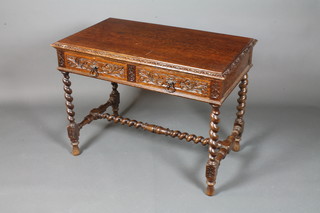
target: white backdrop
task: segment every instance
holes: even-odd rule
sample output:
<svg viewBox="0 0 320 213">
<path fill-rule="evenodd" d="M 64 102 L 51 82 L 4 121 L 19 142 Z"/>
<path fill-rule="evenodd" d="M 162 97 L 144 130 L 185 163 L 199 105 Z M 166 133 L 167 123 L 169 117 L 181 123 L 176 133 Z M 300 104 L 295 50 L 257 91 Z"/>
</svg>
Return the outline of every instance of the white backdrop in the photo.
<svg viewBox="0 0 320 213">
<path fill-rule="evenodd" d="M 259 40 L 254 50 L 253 68 L 250 73 L 249 101 L 253 104 L 288 105 L 297 105 L 320 106 L 320 63 L 318 58 L 320 54 L 320 0 L 274 0 L 264 1 L 244 0 L 240 1 L 236 0 L 229 1 L 209 0 L 196 1 L 184 0 L 138 0 L 134 1 L 126 0 L 31 0 L 27 1 L 19 0 L 2 0 L 0 6 L 0 102 L 5 103 L 19 100 L 31 102 L 57 98 L 61 99 L 61 77 L 55 69 L 57 65 L 55 51 L 49 45 L 54 42 L 84 28 L 109 17 L 113 17 L 203 30 L 252 37 Z M 84 96 L 105 87 L 102 81 L 94 85 L 83 87 L 84 91 L 78 91 Z M 130 90 L 128 86 L 123 90 Z"/>
</svg>

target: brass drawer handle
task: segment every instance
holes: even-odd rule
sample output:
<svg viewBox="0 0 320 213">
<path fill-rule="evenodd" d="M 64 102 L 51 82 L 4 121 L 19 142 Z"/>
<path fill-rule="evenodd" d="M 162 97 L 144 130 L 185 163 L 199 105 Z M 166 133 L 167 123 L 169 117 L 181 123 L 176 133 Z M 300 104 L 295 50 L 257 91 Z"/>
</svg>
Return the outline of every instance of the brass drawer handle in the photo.
<svg viewBox="0 0 320 213">
<path fill-rule="evenodd" d="M 91 67 L 91 69 L 90 74 L 95 77 L 98 77 L 99 73 L 98 71 L 98 67 L 94 65 L 94 66 Z"/>
<path fill-rule="evenodd" d="M 166 87 L 166 91 L 170 93 L 172 93 L 176 91 L 175 86 L 175 82 L 171 80 L 168 80 L 166 84 L 167 84 Z"/>
</svg>

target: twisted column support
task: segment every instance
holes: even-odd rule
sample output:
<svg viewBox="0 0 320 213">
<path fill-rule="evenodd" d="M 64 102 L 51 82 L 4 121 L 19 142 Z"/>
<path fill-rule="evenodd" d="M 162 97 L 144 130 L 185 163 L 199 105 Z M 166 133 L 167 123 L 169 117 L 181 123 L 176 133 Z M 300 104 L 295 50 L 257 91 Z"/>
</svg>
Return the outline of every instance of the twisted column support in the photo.
<svg viewBox="0 0 320 213">
<path fill-rule="evenodd" d="M 217 142 L 218 142 L 219 137 L 217 133 L 218 133 L 219 129 L 218 124 L 220 120 L 218 117 L 219 113 L 220 115 L 219 106 L 214 105 L 210 105 L 212 106 L 212 111 L 210 115 L 211 120 L 210 123 L 209 137 L 210 135 L 209 144 L 209 148 L 208 150 L 209 154 L 209 158 L 206 165 L 206 173 L 207 185 L 206 194 L 210 196 L 214 195 L 214 186 L 216 182 L 217 171 L 220 164 L 220 159 L 218 158 L 220 149 Z"/>
<path fill-rule="evenodd" d="M 172 137 L 174 138 L 176 137 L 181 140 L 185 140 L 188 142 L 192 141 L 196 144 L 199 143 L 203 145 L 207 145 L 209 142 L 209 138 L 205 138 L 201 136 L 197 136 L 194 134 L 190 134 L 186 132 L 181 132 L 178 130 L 173 130 L 160 126 L 139 121 L 133 120 L 119 116 L 111 115 L 108 113 L 100 113 L 96 112 L 98 113 L 92 113 L 87 116 L 92 116 L 90 122 L 94 120 L 102 119 L 106 119 L 109 121 L 113 121 L 114 123 L 118 123 L 124 125 L 126 125 L 130 127 L 134 127 L 138 129 L 140 128 L 147 131 L 154 133 Z M 217 147 L 220 147 L 220 144 L 216 144 Z M 81 126 L 82 121 L 79 125 Z"/>
<path fill-rule="evenodd" d="M 235 135 L 235 139 L 232 150 L 237 152 L 238 151 L 240 150 L 240 142 L 242 135 L 244 127 L 244 121 L 243 117 L 245 113 L 246 102 L 247 96 L 247 92 L 248 78 L 248 74 L 245 74 L 242 79 L 239 85 L 240 91 L 238 92 L 239 98 L 237 99 L 238 103 L 236 116 L 237 116 L 236 120 L 235 120 L 233 129 L 232 134 L 233 135 Z"/>
<path fill-rule="evenodd" d="M 69 79 L 69 73 L 67 72 L 62 72 L 63 76 L 63 81 L 64 85 L 63 88 L 65 93 L 64 95 L 66 102 L 65 101 L 66 107 L 66 111 L 68 115 L 67 120 L 68 118 L 69 124 L 67 128 L 68 135 L 71 141 L 72 149 L 72 153 L 75 157 L 76 156 L 80 154 L 79 143 L 79 127 L 75 120 L 74 116 L 75 114 L 73 110 L 74 109 L 74 105 L 72 104 L 73 98 L 71 94 L 72 94 L 72 89 L 70 88 L 71 84 L 71 82 Z"/>
</svg>

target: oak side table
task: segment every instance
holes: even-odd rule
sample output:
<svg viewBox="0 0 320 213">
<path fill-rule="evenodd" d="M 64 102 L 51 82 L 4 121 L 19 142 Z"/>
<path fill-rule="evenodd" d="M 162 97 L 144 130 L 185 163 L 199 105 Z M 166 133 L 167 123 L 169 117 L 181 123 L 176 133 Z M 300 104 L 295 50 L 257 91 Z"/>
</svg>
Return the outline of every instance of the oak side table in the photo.
<svg viewBox="0 0 320 213">
<path fill-rule="evenodd" d="M 174 137 L 198 144 L 208 145 L 209 158 L 206 165 L 207 195 L 213 195 L 217 172 L 220 162 L 231 150 L 239 151 L 240 147 L 239 143 L 243 132 L 248 78 L 248 72 L 252 65 L 252 52 L 256 39 L 208 32 L 146 23 L 110 18 L 99 23 L 52 44 L 57 51 L 58 61 L 58 70 L 62 72 L 69 125 L 67 127 L 68 135 L 71 141 L 73 155 L 79 155 L 80 151 L 78 146 L 80 129 L 94 120 L 104 119 L 125 125 L 143 129 L 158 134 Z M 117 89 L 118 83 L 131 86 L 209 103 L 212 107 L 209 134 L 208 138 L 174 130 L 122 117 L 118 113 L 120 99 Z M 105 104 L 91 110 L 89 114 L 79 123 L 75 122 L 73 100 L 69 73 L 72 73 L 108 81 L 112 83 L 112 91 L 108 100 Z M 219 108 L 227 97 L 239 83 L 240 87 L 236 117 L 231 134 L 224 140 L 219 140 L 218 134 L 219 128 Z M 106 113 L 108 107 L 112 107 L 112 114 Z"/>
</svg>

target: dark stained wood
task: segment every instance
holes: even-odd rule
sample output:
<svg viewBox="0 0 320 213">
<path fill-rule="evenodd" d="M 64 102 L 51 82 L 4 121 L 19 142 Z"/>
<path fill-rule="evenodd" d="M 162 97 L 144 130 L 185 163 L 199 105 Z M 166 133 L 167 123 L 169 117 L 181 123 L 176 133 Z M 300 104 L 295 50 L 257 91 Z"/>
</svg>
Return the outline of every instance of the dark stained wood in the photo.
<svg viewBox="0 0 320 213">
<path fill-rule="evenodd" d="M 217 174 L 220 163 L 231 150 L 240 151 L 240 142 L 244 127 L 244 117 L 247 96 L 248 72 L 252 65 L 252 51 L 256 41 L 255 39 L 159 25 L 110 18 L 51 45 L 57 49 L 59 70 L 62 72 L 69 125 L 67 126 L 68 134 L 73 148 L 72 155 L 80 155 L 79 142 L 79 135 L 81 128 L 97 119 L 103 119 L 131 127 L 140 128 L 147 131 L 209 146 L 209 158 L 207 162 L 205 175 L 207 180 L 206 194 L 210 196 L 214 194 Z M 117 89 L 118 83 L 131 86 L 210 103 L 211 107 L 209 138 L 170 129 L 119 116 L 120 95 Z M 74 107 L 69 73 L 73 73 L 103 80 L 111 81 L 112 91 L 107 102 L 94 109 L 78 124 L 75 120 Z M 219 116 L 222 103 L 238 84 L 240 89 L 237 110 L 237 115 L 232 132 L 225 140 L 219 140 Z M 108 107 L 112 107 L 112 114 L 106 113 Z"/>
<path fill-rule="evenodd" d="M 247 95 L 248 75 L 246 74 L 242 79 L 239 85 L 240 90 L 238 93 L 239 97 L 237 100 L 238 104 L 237 109 L 237 115 L 236 113 L 237 118 L 235 120 L 233 129 L 233 133 L 235 133 L 235 139 L 233 147 L 233 151 L 234 151 L 238 152 L 240 149 L 240 142 L 244 127 L 244 121 L 243 117 L 245 112 L 246 103 Z"/>
<path fill-rule="evenodd" d="M 212 111 L 210 115 L 211 121 L 210 120 L 210 125 L 209 136 L 210 136 L 208 152 L 209 152 L 209 158 L 206 165 L 206 170 L 207 188 L 206 193 L 209 197 L 210 196 L 214 195 L 215 189 L 214 191 L 214 186 L 216 182 L 216 178 L 217 172 L 220 162 L 216 157 L 218 153 L 217 144 L 219 137 L 217 133 L 218 133 L 219 129 L 218 125 L 220 121 L 218 117 L 220 113 L 219 106 L 211 105 L 212 107 Z"/>
<path fill-rule="evenodd" d="M 181 28 L 146 23 L 117 19 L 113 18 L 109 18 L 95 25 L 59 41 L 60 43 L 64 43 L 69 45 L 80 46 L 90 49 L 95 49 L 145 58 L 193 67 L 205 69 L 218 72 L 224 72 L 227 68 L 252 41 L 254 39 L 248 38 L 208 32 Z"/>
<path fill-rule="evenodd" d="M 59 62 L 59 71 L 71 72 L 127 85 L 146 89 L 201 101 L 213 104 L 221 105 L 243 76 L 251 67 L 252 49 L 256 41 L 255 39 L 208 32 L 153 24 L 110 18 L 95 25 L 52 44 L 58 50 Z M 195 80 L 190 84 L 190 78 Z M 143 82 L 139 81 L 143 77 Z"/>
<path fill-rule="evenodd" d="M 72 153 L 75 157 L 76 156 L 80 154 L 80 150 L 78 145 L 79 143 L 79 129 L 78 125 L 75 121 L 74 114 L 75 116 L 74 107 L 74 106 L 72 102 L 73 100 L 71 87 L 71 82 L 69 79 L 69 73 L 67 72 L 63 72 L 63 78 L 65 97 L 66 103 L 65 101 L 66 107 L 66 111 L 68 115 L 69 126 L 68 124 L 67 129 L 67 130 L 69 138 L 70 138 L 71 144 L 73 148 Z"/>
<path fill-rule="evenodd" d="M 202 136 L 197 136 L 194 134 L 190 134 L 186 132 L 182 132 L 178 130 L 173 130 L 160 126 L 154 124 L 150 124 L 143 122 L 134 120 L 113 114 L 105 113 L 100 113 L 91 111 L 89 115 L 85 117 L 85 119 L 78 125 L 82 128 L 85 125 L 90 123 L 94 120 L 102 119 L 106 119 L 109 121 L 113 121 L 114 123 L 118 123 L 122 125 L 126 125 L 129 127 L 141 128 L 141 129 L 154 133 L 167 136 L 172 136 L 170 137 L 176 138 L 176 137 L 181 140 L 185 140 L 188 142 L 193 142 L 196 144 L 201 143 L 199 144 L 205 145 L 204 146 L 208 144 L 210 139 L 209 138 L 205 138 Z M 219 146 L 217 145 L 213 147 L 217 148 Z"/>
</svg>

